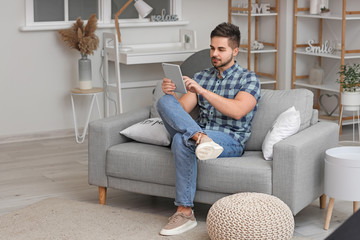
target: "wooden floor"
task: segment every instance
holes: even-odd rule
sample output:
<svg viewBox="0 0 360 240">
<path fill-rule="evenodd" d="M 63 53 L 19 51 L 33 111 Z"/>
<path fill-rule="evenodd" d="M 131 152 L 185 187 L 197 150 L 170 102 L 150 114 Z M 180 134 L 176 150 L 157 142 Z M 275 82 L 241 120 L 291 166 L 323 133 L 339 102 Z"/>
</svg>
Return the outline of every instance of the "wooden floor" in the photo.
<svg viewBox="0 0 360 240">
<path fill-rule="evenodd" d="M 0 215 L 2 215 L 49 197 L 55 197 L 97 203 L 98 199 L 97 187 L 89 185 L 87 181 L 87 142 L 78 145 L 73 138 L 58 139 L 35 141 L 7 144 L 0 144 Z M 295 235 L 312 239 L 323 239 L 344 222 L 352 213 L 352 202 L 336 201 L 329 231 L 323 230 L 326 210 L 319 209 L 318 200 L 300 212 L 295 218 Z M 161 214 L 169 217 L 174 211 L 173 199 L 161 198 L 109 189 L 107 204 L 116 207 Z M 196 204 L 195 208 L 196 216 L 200 221 L 205 221 L 207 212 L 210 206 L 203 204 Z M 342 140 L 351 139 L 351 128 L 346 126 Z"/>
</svg>

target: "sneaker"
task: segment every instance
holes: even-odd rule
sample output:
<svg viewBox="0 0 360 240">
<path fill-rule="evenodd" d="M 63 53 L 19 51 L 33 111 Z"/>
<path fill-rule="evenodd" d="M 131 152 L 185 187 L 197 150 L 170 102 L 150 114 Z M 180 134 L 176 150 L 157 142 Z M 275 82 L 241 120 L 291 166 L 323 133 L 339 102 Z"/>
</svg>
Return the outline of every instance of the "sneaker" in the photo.
<svg viewBox="0 0 360 240">
<path fill-rule="evenodd" d="M 216 143 L 210 138 L 207 136 L 205 135 L 201 137 L 197 140 L 198 145 L 195 150 L 195 153 L 198 159 L 201 160 L 215 159 L 216 158 L 223 152 L 223 147 Z"/>
<path fill-rule="evenodd" d="M 194 216 L 194 211 L 190 216 L 186 216 L 184 213 L 180 212 L 176 212 L 174 215 L 169 218 L 169 222 L 168 223 L 160 232 L 161 235 L 168 236 L 180 234 L 185 232 L 197 226 L 197 224 L 196 220 Z"/>
</svg>

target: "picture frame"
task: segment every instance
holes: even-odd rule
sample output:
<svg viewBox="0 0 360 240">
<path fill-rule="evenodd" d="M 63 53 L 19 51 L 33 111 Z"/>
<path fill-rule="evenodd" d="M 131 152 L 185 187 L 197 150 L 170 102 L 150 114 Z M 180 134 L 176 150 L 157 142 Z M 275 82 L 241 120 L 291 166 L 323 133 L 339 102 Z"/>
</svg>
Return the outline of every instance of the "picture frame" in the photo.
<svg viewBox="0 0 360 240">
<path fill-rule="evenodd" d="M 186 50 L 187 49 L 196 49 L 197 47 L 196 35 L 196 31 L 195 30 L 185 29 L 180 29 L 180 41 Z"/>
</svg>

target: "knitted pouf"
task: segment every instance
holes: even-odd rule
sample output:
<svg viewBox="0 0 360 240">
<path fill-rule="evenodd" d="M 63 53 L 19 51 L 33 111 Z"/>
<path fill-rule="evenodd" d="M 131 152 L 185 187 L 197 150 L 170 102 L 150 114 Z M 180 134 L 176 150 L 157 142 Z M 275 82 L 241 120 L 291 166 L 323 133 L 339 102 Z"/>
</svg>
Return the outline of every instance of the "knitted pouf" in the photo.
<svg viewBox="0 0 360 240">
<path fill-rule="evenodd" d="M 208 213 L 206 221 L 208 234 L 212 240 L 251 239 L 266 239 L 283 240 L 292 238 L 294 229 L 294 218 L 291 211 L 288 206 L 277 197 L 261 193 L 252 193 L 247 192 L 231 195 L 223 198 L 214 203 Z"/>
</svg>

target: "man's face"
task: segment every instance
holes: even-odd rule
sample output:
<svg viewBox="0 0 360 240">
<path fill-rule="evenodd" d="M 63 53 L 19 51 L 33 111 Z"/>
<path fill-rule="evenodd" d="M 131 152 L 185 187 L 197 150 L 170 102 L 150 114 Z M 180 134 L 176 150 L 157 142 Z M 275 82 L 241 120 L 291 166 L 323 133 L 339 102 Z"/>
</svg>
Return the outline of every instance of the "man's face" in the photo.
<svg viewBox="0 0 360 240">
<path fill-rule="evenodd" d="M 213 37 L 211 40 L 211 46 L 210 44 L 211 51 L 210 56 L 211 54 L 211 60 L 214 67 L 222 71 L 226 70 L 234 64 L 234 59 L 237 54 L 238 54 L 239 48 L 232 49 L 229 45 L 228 40 L 228 38 L 222 37 Z"/>
</svg>

